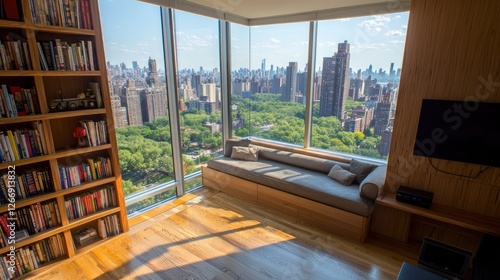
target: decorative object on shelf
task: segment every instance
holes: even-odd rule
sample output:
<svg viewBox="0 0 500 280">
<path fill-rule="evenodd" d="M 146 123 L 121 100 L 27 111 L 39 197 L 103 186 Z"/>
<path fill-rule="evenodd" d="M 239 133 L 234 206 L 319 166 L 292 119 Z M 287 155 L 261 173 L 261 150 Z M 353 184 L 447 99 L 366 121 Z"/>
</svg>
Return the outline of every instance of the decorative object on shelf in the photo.
<svg viewBox="0 0 500 280">
<path fill-rule="evenodd" d="M 83 229 L 75 234 L 75 239 L 76 243 L 80 245 L 80 246 L 84 246 L 93 242 L 98 239 L 97 231 L 93 228 L 91 227 L 90 227 Z"/>
<path fill-rule="evenodd" d="M 81 148 L 83 147 L 87 147 L 89 146 L 87 136 L 86 138 L 87 134 L 86 129 L 80 126 L 78 126 L 73 129 L 73 137 L 76 138 L 77 138 L 77 147 Z"/>
<path fill-rule="evenodd" d="M 53 112 L 71 111 L 75 110 L 88 109 L 93 109 L 97 108 L 97 103 L 95 98 L 87 98 L 86 94 L 82 93 L 78 94 L 76 98 L 62 98 L 62 91 L 59 91 L 60 98 L 52 100 L 50 106 L 50 111 Z"/>
</svg>

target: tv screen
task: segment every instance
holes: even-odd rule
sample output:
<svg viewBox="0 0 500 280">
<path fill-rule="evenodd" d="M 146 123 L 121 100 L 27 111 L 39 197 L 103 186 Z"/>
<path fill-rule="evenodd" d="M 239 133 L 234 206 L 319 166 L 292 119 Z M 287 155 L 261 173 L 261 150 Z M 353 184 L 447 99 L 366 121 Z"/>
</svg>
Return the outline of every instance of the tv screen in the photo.
<svg viewBox="0 0 500 280">
<path fill-rule="evenodd" d="M 446 275 L 460 278 L 461 279 L 463 278 L 468 267 L 472 254 L 470 251 L 426 237 L 422 245 L 418 261 L 418 265 L 421 267 L 426 268 L 441 275 Z"/>
<path fill-rule="evenodd" d="M 421 110 L 414 149 L 414 154 L 428 157 L 496 167 L 500 167 L 500 103 L 474 102 L 424 99 L 421 106 Z"/>
</svg>

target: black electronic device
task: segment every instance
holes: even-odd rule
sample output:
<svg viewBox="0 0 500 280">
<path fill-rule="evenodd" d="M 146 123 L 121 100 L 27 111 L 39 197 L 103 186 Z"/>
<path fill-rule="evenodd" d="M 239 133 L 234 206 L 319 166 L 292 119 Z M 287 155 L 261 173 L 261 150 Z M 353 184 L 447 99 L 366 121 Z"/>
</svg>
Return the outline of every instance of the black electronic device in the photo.
<svg viewBox="0 0 500 280">
<path fill-rule="evenodd" d="M 423 99 L 422 103 L 417 132 L 413 153 L 415 155 L 428 157 L 495 167 L 500 167 L 500 146 L 497 141 L 500 137 L 500 103 L 481 102 L 461 100 L 439 100 Z"/>
<path fill-rule="evenodd" d="M 472 252 L 459 247 L 426 237 L 425 236 L 421 249 L 418 261 L 417 263 L 418 267 L 425 269 L 448 279 L 462 279 L 464 278 L 472 256 Z"/>
<path fill-rule="evenodd" d="M 421 207 L 430 208 L 432 204 L 433 197 L 433 193 L 424 191 L 403 186 L 400 186 L 396 194 L 396 201 L 407 203 Z"/>
</svg>

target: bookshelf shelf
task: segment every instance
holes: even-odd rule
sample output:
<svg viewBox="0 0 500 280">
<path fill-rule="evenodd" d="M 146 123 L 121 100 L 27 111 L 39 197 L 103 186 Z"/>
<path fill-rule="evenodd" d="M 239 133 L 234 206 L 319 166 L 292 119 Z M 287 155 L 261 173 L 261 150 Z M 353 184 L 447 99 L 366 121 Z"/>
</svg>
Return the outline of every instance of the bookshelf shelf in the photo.
<svg viewBox="0 0 500 280">
<path fill-rule="evenodd" d="M 8 158 L 21 158 L 14 161 L 0 163 L 0 183 L 8 183 L 6 177 L 14 165 L 16 170 L 16 193 L 25 192 L 16 197 L 32 196 L 15 200 L 16 209 L 24 208 L 19 213 L 31 228 L 30 223 L 50 219 L 52 211 L 58 211 L 61 225 L 36 234 L 15 243 L 16 250 L 22 249 L 31 250 L 41 243 L 50 246 L 57 244 L 63 247 L 62 255 L 23 275 L 9 275 L 0 266 L 0 279 L 23 278 L 32 276 L 59 262 L 103 243 L 106 239 L 77 248 L 73 234 L 83 227 L 97 227 L 105 222 L 113 225 L 113 230 L 121 229 L 117 236 L 129 230 L 117 152 L 116 136 L 112 133 L 114 126 L 106 69 L 100 20 L 98 0 L 80 0 L 81 6 L 71 24 L 65 20 L 61 26 L 42 24 L 55 11 L 66 11 L 62 9 L 48 10 L 45 16 L 38 10 L 34 13 L 30 10 L 32 3 L 39 4 L 46 0 L 33 1 L 20 0 L 19 15 L 25 21 L 0 20 L 0 43 L 16 42 L 20 54 L 12 64 L 0 64 L 0 73 L 0 88 L 4 94 L 0 95 L 0 131 L 5 133 L 0 135 L 0 153 L 9 153 Z M 78 196 L 93 192 L 98 194 L 104 186 L 111 189 L 116 201 L 113 207 L 70 221 L 66 212 L 65 201 Z M 84 168 L 87 160 L 101 157 L 110 158 L 112 176 L 85 182 L 77 186 L 63 189 L 60 172 L 67 173 L 70 167 Z M 51 102 L 58 98 L 74 98 L 81 92 L 87 93 L 89 87 L 93 95 L 101 97 L 96 103 L 99 108 L 59 112 L 50 112 Z M 33 182 L 21 172 L 44 167 L 44 177 L 50 176 L 50 192 L 38 195 Z M 90 147 L 77 148 L 77 138 L 73 138 L 73 129 L 80 125 L 94 136 L 89 139 L 96 145 L 104 138 L 106 144 Z M 10 210 L 3 189 L 0 188 L 0 221 Z M 0 261 L 10 250 L 8 246 L 0 249 Z M 4 241 L 5 229 L 0 223 L 0 242 Z M 39 133 L 32 141 L 30 126 Z M 1 140 L 8 140 L 10 147 L 6 149 Z M 43 155 L 36 156 L 43 145 Z M 64 60 L 69 57 L 71 61 L 67 66 Z M 0 63 L 4 60 L 0 48 Z M 10 132 L 15 134 L 14 143 L 11 138 Z M 20 148 L 20 152 L 14 153 L 14 147 Z M 22 224 L 18 224 L 16 230 L 22 230 Z M 58 14 L 65 19 L 69 14 Z M 74 44 L 77 48 L 76 53 L 72 53 Z M 24 211 L 37 211 L 26 215 Z M 37 254 L 36 249 L 30 254 Z"/>
<path fill-rule="evenodd" d="M 116 181 L 116 177 L 112 176 L 114 177 L 110 177 L 99 179 L 81 184 L 81 185 L 62 190 L 58 193 L 58 194 L 62 196 L 89 189 L 93 188 L 97 186 L 107 184 Z"/>
<path fill-rule="evenodd" d="M 27 206 L 33 204 L 48 200 L 52 198 L 54 198 L 55 192 L 50 192 L 52 193 L 48 193 L 31 197 L 23 199 L 18 199 L 15 204 L 16 204 L 16 208 L 19 208 Z M 3 213 L 7 211 L 8 209 L 8 204 L 4 204 L 0 206 L 0 212 Z"/>
<path fill-rule="evenodd" d="M 58 226 L 58 227 L 51 228 L 42 232 L 40 232 L 29 237 L 25 239 L 15 243 L 16 248 L 17 247 L 22 247 L 31 244 L 62 232 L 65 230 L 62 226 Z M 5 247 L 0 249 L 0 254 L 2 254 L 6 253 L 10 251 L 9 247 Z"/>
<path fill-rule="evenodd" d="M 19 123 L 28 122 L 39 120 L 45 120 L 65 118 L 79 116 L 83 117 L 93 115 L 99 115 L 107 113 L 105 109 L 86 109 L 84 110 L 80 110 L 60 112 L 43 114 L 24 116 L 20 117 L 4 118 L 0 118 L 0 125 L 5 124 Z"/>
<path fill-rule="evenodd" d="M 56 152 L 55 154 L 51 155 L 51 158 L 57 159 L 58 158 L 68 157 L 76 155 L 88 154 L 93 152 L 98 151 L 104 150 L 112 148 L 112 144 L 105 144 L 103 145 L 97 146 L 95 147 L 77 148 L 72 147 L 67 150 L 61 150 Z"/>
<path fill-rule="evenodd" d="M 60 150 L 53 154 L 38 156 L 26 159 L 18 160 L 17 161 L 1 163 L 0 166 L 0 170 L 6 169 L 10 166 L 15 166 L 17 167 L 41 162 L 55 159 L 73 156 L 78 155 L 82 155 L 92 153 L 92 152 L 106 150 L 111 148 L 113 144 L 105 144 L 100 146 L 92 147 L 80 148 L 70 147 L 66 150 Z"/>
<path fill-rule="evenodd" d="M 109 241 L 109 239 L 100 239 L 100 238 L 94 242 L 87 245 L 81 246 L 76 246 L 76 254 L 82 254 L 88 252 L 93 249 Z M 113 237 L 116 238 L 124 235 L 123 234 L 123 233 L 121 233 L 115 236 Z"/>
<path fill-rule="evenodd" d="M 116 207 L 112 208 L 100 211 L 84 217 L 73 220 L 69 222 L 70 226 L 70 228 L 75 228 L 88 223 L 97 219 L 120 212 L 121 209 L 119 207 Z"/>
<path fill-rule="evenodd" d="M 67 77 L 75 76 L 80 77 L 86 76 L 84 77 L 98 77 L 102 74 L 98 71 L 72 71 L 50 70 L 46 71 L 38 70 L 40 71 L 28 70 L 0 70 L 0 77 L 9 77 L 13 76 L 20 77 Z"/>
</svg>

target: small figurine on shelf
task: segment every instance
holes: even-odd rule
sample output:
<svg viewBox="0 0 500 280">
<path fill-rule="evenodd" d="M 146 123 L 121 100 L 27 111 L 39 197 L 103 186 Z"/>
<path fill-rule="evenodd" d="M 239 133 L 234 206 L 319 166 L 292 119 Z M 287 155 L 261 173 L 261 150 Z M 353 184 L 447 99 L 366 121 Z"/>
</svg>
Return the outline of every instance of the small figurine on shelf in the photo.
<svg viewBox="0 0 500 280">
<path fill-rule="evenodd" d="M 80 126 L 78 126 L 73 129 L 73 137 L 77 138 L 77 147 L 81 148 L 84 147 L 88 147 L 89 145 L 87 138 L 87 134 L 86 129 Z"/>
</svg>

